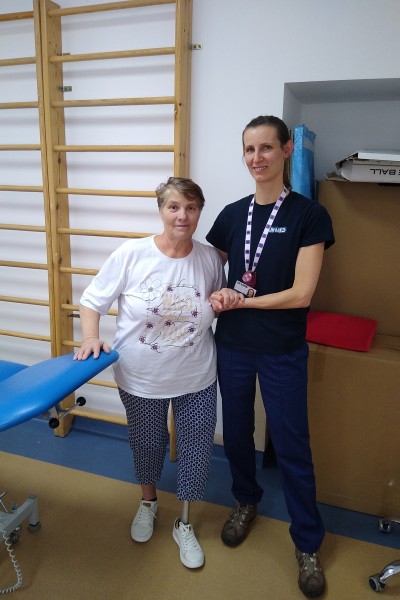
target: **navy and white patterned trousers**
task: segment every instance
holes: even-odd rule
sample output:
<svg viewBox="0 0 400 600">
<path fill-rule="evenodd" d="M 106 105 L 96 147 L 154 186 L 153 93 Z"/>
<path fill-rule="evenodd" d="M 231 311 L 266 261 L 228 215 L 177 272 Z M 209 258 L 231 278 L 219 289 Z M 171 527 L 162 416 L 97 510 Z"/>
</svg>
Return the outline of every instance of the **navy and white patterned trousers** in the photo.
<svg viewBox="0 0 400 600">
<path fill-rule="evenodd" d="M 207 482 L 209 472 L 217 415 L 217 385 L 216 381 L 207 388 L 198 392 L 165 399 L 151 399 L 134 396 L 119 388 L 119 394 L 127 414 L 129 442 L 132 450 L 136 478 L 141 485 L 154 484 L 160 480 L 169 437 L 168 428 L 168 408 L 171 401 L 176 431 L 176 440 L 178 467 L 177 484 L 177 496 L 179 500 L 193 501 L 202 499 Z"/>
</svg>

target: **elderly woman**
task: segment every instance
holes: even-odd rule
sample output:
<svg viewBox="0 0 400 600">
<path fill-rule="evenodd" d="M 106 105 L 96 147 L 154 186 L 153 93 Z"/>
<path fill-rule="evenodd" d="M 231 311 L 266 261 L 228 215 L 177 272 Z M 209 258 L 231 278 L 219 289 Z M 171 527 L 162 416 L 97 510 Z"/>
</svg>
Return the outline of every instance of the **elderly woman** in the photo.
<svg viewBox="0 0 400 600">
<path fill-rule="evenodd" d="M 168 439 L 167 412 L 171 401 L 175 421 L 178 459 L 177 496 L 183 503 L 181 514 L 173 524 L 173 537 L 180 549 L 180 559 L 187 568 L 202 567 L 204 555 L 189 521 L 189 502 L 202 499 L 208 476 L 216 421 L 216 353 L 211 325 L 215 317 L 208 299 L 213 291 L 225 286 L 223 265 L 217 250 L 192 239 L 204 204 L 202 189 L 190 179 L 172 177 L 156 189 L 159 211 L 164 230 L 159 235 L 126 241 L 111 255 L 82 295 L 80 308 L 83 337 L 81 347 L 75 354 L 75 359 L 84 360 L 92 354 L 97 357 L 101 349 L 108 353 L 110 347 L 98 337 L 100 316 L 106 314 L 114 301 L 118 300 L 117 328 L 113 346 L 121 355 L 114 367 L 114 375 L 127 417 L 130 446 L 132 450 L 136 477 L 142 488 L 142 500 L 131 527 L 131 537 L 138 542 L 147 542 L 151 537 L 158 506 L 156 485 L 161 476 Z"/>
</svg>

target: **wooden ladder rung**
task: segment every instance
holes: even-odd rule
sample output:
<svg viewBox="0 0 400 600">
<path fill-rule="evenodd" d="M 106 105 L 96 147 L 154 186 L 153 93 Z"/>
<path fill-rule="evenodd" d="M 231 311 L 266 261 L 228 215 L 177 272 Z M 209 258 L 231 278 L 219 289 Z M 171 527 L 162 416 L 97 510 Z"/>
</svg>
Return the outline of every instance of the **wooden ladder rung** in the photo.
<svg viewBox="0 0 400 600">
<path fill-rule="evenodd" d="M 49 302 L 48 300 L 44 300 L 25 298 L 16 297 L 8 296 L 0 296 L 0 301 L 4 302 L 17 303 L 32 305 L 45 306 L 49 306 Z"/>
<path fill-rule="evenodd" d="M 132 98 L 121 98 L 99 99 L 64 100 L 51 101 L 51 106 L 54 108 L 86 107 L 117 106 L 157 105 L 175 105 L 175 96 L 167 96 L 165 97 L 154 97 Z"/>
<path fill-rule="evenodd" d="M 49 62 L 54 64 L 57 63 L 65 63 L 87 61 L 102 60 L 146 57 L 153 56 L 175 55 L 175 47 L 161 47 L 159 48 L 153 48 L 119 51 L 101 52 L 82 54 L 75 54 L 55 55 L 49 57 Z"/>
<path fill-rule="evenodd" d="M 79 6 L 67 8 L 50 9 L 47 14 L 51 17 L 57 17 L 70 15 L 85 14 L 90 13 L 133 8 L 169 4 L 175 4 L 177 0 L 126 0 L 124 1 L 114 2 L 89 6 Z"/>
<path fill-rule="evenodd" d="M 19 20 L 29 19 L 33 19 L 34 15 L 33 11 L 25 11 L 23 12 L 8 13 L 2 14 L 0 16 L 0 22 L 14 21 Z"/>
<path fill-rule="evenodd" d="M 126 417 L 114 415 L 107 413 L 103 413 L 96 411 L 89 411 L 84 409 L 80 407 L 72 410 L 70 414 L 81 417 L 94 419 L 98 421 L 107 422 L 119 425 L 127 425 Z M 93 384 L 98 385 L 94 380 L 88 382 L 89 384 Z"/>
<path fill-rule="evenodd" d="M 33 192 L 43 192 L 43 186 L 27 186 L 5 185 L 0 185 L 0 191 L 12 191 Z"/>
<path fill-rule="evenodd" d="M 56 152 L 144 152 L 167 153 L 174 152 L 174 145 L 55 145 L 52 149 Z M 0 145 L 0 151 L 2 148 Z"/>
<path fill-rule="evenodd" d="M 31 102 L 10 102 L 0 103 L 0 109 L 19 109 L 34 108 L 38 108 L 39 104 L 38 101 L 33 101 Z"/>
<path fill-rule="evenodd" d="M 42 341 L 51 342 L 51 337 L 49 336 L 45 336 L 37 334 L 30 334 L 21 332 L 6 330 L 0 330 L 0 335 L 8 336 L 26 339 Z"/>
<path fill-rule="evenodd" d="M 4 224 L 0 223 L 0 230 L 19 231 L 40 232 L 46 232 L 46 230 L 45 226 L 34 226 L 30 225 L 12 224 Z"/>
<path fill-rule="evenodd" d="M 48 270 L 48 268 L 47 264 L 39 263 L 34 263 L 18 261 L 5 261 L 1 260 L 0 262 L 0 266 L 6 267 L 19 268 L 23 268 L 41 270 Z"/>
<path fill-rule="evenodd" d="M 36 57 L 22 57 L 18 58 L 4 59 L 0 60 L 0 67 L 14 66 L 32 64 L 36 64 Z M 1 17 L 0 20 L 1 22 Z"/>
<path fill-rule="evenodd" d="M 148 237 L 154 234 L 149 233 L 131 232 L 116 231 L 96 230 L 83 229 L 63 228 L 58 228 L 58 233 L 65 235 L 91 236 L 100 237 L 112 237 L 123 238 L 136 239 Z"/>
<path fill-rule="evenodd" d="M 155 192 L 146 191 L 128 190 L 112 190 L 100 189 L 66 188 L 56 188 L 56 193 L 60 194 L 81 195 L 107 196 L 130 197 L 156 198 Z"/>
<path fill-rule="evenodd" d="M 0 151 L 32 151 L 41 150 L 41 145 L 39 144 L 0 144 Z"/>
</svg>

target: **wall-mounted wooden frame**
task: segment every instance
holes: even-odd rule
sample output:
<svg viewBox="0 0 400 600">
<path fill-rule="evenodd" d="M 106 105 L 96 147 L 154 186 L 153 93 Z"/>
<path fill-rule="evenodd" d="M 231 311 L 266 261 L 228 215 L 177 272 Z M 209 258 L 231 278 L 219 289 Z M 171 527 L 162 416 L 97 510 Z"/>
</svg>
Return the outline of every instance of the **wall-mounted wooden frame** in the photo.
<svg viewBox="0 0 400 600">
<path fill-rule="evenodd" d="M 35 338 L 50 342 L 52 357 L 70 352 L 80 343 L 73 339 L 73 318 L 78 315 L 78 305 L 73 303 L 73 276 L 78 275 L 93 276 L 98 270 L 89 267 L 73 266 L 71 258 L 71 240 L 75 235 L 99 238 L 127 238 L 142 237 L 151 233 L 76 228 L 70 226 L 70 196 L 82 195 L 104 197 L 155 198 L 153 189 L 105 189 L 70 187 L 68 183 L 68 154 L 73 153 L 166 153 L 173 154 L 173 170 L 175 176 L 189 176 L 189 158 L 190 79 L 192 0 L 130 0 L 64 8 L 48 0 L 33 0 L 32 12 L 16 13 L 0 16 L 0 22 L 32 18 L 35 31 L 35 57 L 0 60 L 0 68 L 20 64 L 37 64 L 38 98 L 32 101 L 0 103 L 0 109 L 9 110 L 31 107 L 39 109 L 40 131 L 40 144 L 0 144 L 0 150 L 25 151 L 41 151 L 43 186 L 16 186 L 12 183 L 0 184 L 0 191 L 34 191 L 43 193 L 45 223 L 35 230 L 46 233 L 47 264 L 32 264 L 27 260 L 16 265 L 0 259 L 0 266 L 43 269 L 48 271 L 49 293 L 47 304 L 49 308 L 50 336 L 39 336 Z M 131 10 L 165 4 L 175 5 L 175 46 L 156 48 L 129 48 L 123 51 L 63 54 L 62 43 L 63 17 L 95 13 Z M 90 64 L 94 61 L 109 61 L 126 58 L 140 60 L 145 56 L 174 56 L 174 95 L 162 96 L 127 97 L 68 100 L 64 92 L 63 65 L 77 62 Z M 83 107 L 87 110 L 101 106 L 114 107 L 129 106 L 162 105 L 169 104 L 173 110 L 173 141 L 169 144 L 66 144 L 65 118 L 68 108 Z M 0 296 L 0 301 L 35 304 L 45 302 L 37 299 Z M 36 229 L 22 224 L 2 224 L 0 229 L 17 229 L 21 231 Z M 87 416 L 121 423 L 125 420 L 111 418 L 107 415 L 88 413 Z M 67 419 L 58 428 L 57 435 L 65 435 L 72 424 Z M 28 337 L 24 332 L 0 330 L 0 335 Z M 113 383 L 92 380 L 91 384 L 113 387 Z M 65 400 L 65 407 L 72 405 L 73 397 Z M 116 311 L 110 311 L 112 317 Z"/>
</svg>

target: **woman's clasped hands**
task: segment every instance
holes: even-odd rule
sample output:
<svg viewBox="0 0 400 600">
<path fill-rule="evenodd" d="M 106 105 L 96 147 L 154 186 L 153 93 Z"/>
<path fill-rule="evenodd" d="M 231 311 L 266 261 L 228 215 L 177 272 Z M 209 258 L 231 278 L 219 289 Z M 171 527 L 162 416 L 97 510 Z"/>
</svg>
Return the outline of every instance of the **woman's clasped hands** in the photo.
<svg viewBox="0 0 400 600">
<path fill-rule="evenodd" d="M 212 307 L 215 313 L 220 313 L 225 311 L 244 307 L 244 303 L 245 299 L 242 293 L 240 293 L 230 288 L 223 288 L 219 290 L 212 293 L 209 300 Z"/>
</svg>

